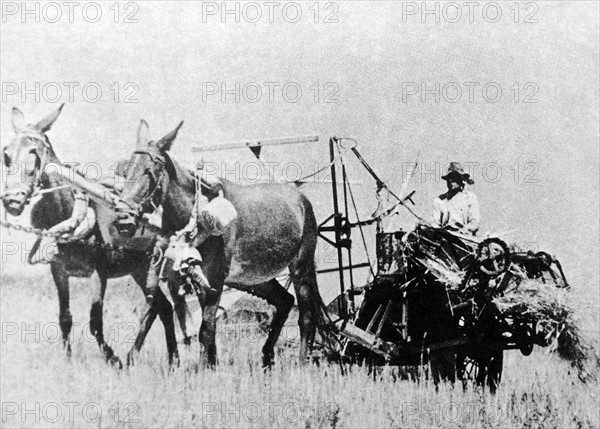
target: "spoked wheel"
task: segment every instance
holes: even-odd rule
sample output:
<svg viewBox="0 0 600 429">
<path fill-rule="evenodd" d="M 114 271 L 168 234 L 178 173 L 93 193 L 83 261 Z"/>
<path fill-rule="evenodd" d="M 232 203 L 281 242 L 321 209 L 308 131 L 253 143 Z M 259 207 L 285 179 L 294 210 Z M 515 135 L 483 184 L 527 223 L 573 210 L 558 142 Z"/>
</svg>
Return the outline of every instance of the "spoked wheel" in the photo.
<svg viewBox="0 0 600 429">
<path fill-rule="evenodd" d="M 478 247 L 476 255 L 476 260 L 481 272 L 491 277 L 495 277 L 505 272 L 508 268 L 510 263 L 508 246 L 502 240 L 495 238 L 489 238 L 482 241 Z"/>
<path fill-rule="evenodd" d="M 462 380 L 464 388 L 470 383 L 474 383 L 479 386 L 488 386 L 491 393 L 495 393 L 498 386 L 501 380 L 503 365 L 503 350 L 498 350 L 485 355 L 475 356 L 465 353 L 458 353 L 456 364 L 457 377 Z"/>
</svg>

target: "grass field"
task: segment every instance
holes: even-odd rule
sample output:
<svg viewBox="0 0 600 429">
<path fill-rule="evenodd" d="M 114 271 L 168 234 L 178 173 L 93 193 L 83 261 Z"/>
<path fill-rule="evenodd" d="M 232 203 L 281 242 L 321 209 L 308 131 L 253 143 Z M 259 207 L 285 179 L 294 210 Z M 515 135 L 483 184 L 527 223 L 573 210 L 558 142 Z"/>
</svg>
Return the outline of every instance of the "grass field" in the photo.
<svg viewBox="0 0 600 429">
<path fill-rule="evenodd" d="M 265 375 L 260 369 L 260 351 L 265 335 L 256 327 L 247 331 L 232 323 L 219 327 L 219 365 L 215 371 L 198 369 L 199 345 L 180 346 L 181 362 L 180 367 L 169 371 L 162 325 L 156 321 L 135 367 L 119 371 L 106 365 L 87 328 L 90 296 L 86 280 L 72 279 L 71 295 L 74 323 L 72 360 L 68 362 L 59 340 L 58 307 L 54 286 L 47 267 L 28 267 L 26 274 L 14 271 L 3 274 L 1 292 L 1 377 L 2 427 L 354 427 L 487 427 L 491 428 L 522 427 L 600 427 L 598 384 L 582 384 L 565 363 L 537 348 L 529 358 L 512 351 L 507 354 L 503 382 L 495 396 L 472 388 L 444 385 L 437 390 L 424 378 L 417 382 L 402 380 L 394 370 L 388 368 L 374 375 L 359 367 L 342 369 L 337 366 L 298 366 L 294 340 L 298 332 L 291 323 L 284 331 L 275 368 Z M 130 347 L 144 303 L 142 295 L 131 279 L 109 281 L 105 311 L 105 335 L 122 359 Z"/>
</svg>

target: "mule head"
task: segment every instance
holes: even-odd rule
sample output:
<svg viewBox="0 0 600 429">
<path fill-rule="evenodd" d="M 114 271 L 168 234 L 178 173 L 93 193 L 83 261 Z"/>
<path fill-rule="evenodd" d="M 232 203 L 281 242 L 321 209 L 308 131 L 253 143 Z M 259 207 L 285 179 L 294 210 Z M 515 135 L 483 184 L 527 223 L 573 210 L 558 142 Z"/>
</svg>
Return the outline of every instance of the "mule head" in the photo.
<svg viewBox="0 0 600 429">
<path fill-rule="evenodd" d="M 9 214 L 16 216 L 20 215 L 33 195 L 42 185 L 42 178 L 46 165 L 53 160 L 54 153 L 46 133 L 52 126 L 60 114 L 64 104 L 36 124 L 27 124 L 21 111 L 17 108 L 12 109 L 12 123 L 16 136 L 8 145 L 3 148 L 3 161 L 7 170 L 5 187 L 2 198 L 3 205 Z"/>
<path fill-rule="evenodd" d="M 182 125 L 183 121 L 173 130 L 158 140 L 151 140 L 149 136 L 149 126 L 143 118 L 139 124 L 136 148 L 126 168 L 126 176 L 125 185 L 122 191 L 120 199 L 116 206 L 118 217 L 115 225 L 121 234 L 132 235 L 136 230 L 142 216 L 157 209 L 164 198 L 169 179 L 167 171 L 168 152 Z"/>
</svg>

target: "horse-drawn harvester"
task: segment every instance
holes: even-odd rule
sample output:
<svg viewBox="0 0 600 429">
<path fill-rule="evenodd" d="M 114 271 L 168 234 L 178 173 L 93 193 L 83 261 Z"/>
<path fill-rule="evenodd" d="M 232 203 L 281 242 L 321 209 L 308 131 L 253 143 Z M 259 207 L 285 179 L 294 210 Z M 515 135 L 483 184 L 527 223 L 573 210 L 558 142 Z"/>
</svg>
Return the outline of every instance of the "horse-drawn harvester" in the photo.
<svg viewBox="0 0 600 429">
<path fill-rule="evenodd" d="M 345 262 L 341 250 L 346 249 L 351 256 L 351 233 L 353 228 L 376 226 L 376 270 L 368 284 L 361 286 L 352 284 L 354 276 L 349 275 L 350 284 L 346 285 L 345 277 L 340 273 L 341 294 L 328 308 L 330 323 L 321 329 L 327 357 L 346 360 L 395 365 L 418 365 L 431 360 L 434 378 L 473 379 L 479 384 L 486 384 L 494 390 L 501 377 L 504 350 L 519 349 L 525 355 L 530 355 L 533 345 L 548 346 L 555 326 L 544 326 L 524 311 L 501 312 L 493 300 L 530 279 L 545 283 L 547 288 L 568 288 L 567 282 L 559 262 L 548 254 L 514 251 L 498 237 L 480 238 L 430 226 L 423 218 L 414 230 L 386 232 L 381 228 L 383 219 L 399 206 L 404 206 L 414 214 L 407 204 L 414 194 L 396 196 L 377 175 L 361 156 L 351 140 L 351 147 L 344 148 L 345 139 L 330 138 L 334 208 L 332 228 L 321 226 L 322 232 L 333 230 L 336 239 L 327 241 L 337 248 L 340 269 L 354 270 L 351 260 Z M 373 218 L 365 220 L 350 222 L 347 203 L 349 183 L 345 166 L 333 163 L 335 150 L 353 152 L 375 180 L 379 197 L 383 190 L 397 200 L 393 207 L 381 207 Z M 339 196 L 336 169 L 341 169 L 342 205 L 337 201 Z M 339 211 L 340 205 L 346 208 L 344 214 Z"/>
<path fill-rule="evenodd" d="M 315 306 L 322 305 L 318 339 L 328 360 L 416 366 L 430 361 L 434 379 L 471 379 L 495 389 L 501 377 L 504 350 L 518 349 L 527 356 L 535 345 L 546 346 L 556 337 L 570 336 L 572 350 L 578 347 L 576 334 L 565 318 L 569 316 L 553 292 L 569 288 L 560 263 L 548 254 L 515 251 L 498 237 L 481 238 L 431 226 L 408 206 L 414 193 L 398 196 L 391 191 L 359 153 L 354 139 L 331 137 L 329 141 L 330 163 L 315 173 L 294 181 L 298 186 L 315 174 L 328 169 L 331 176 L 333 213 L 317 226 L 306 198 L 296 193 L 288 194 L 303 208 L 287 218 L 304 217 L 311 237 L 286 235 L 290 225 L 278 225 L 277 245 L 292 247 L 291 240 L 310 245 L 301 264 L 292 258 L 291 266 L 307 272 L 295 271 L 296 280 L 309 282 L 304 298 L 305 324 L 301 355 L 306 353 L 314 328 Z M 125 204 L 134 232 L 133 236 L 122 236 L 115 223 L 119 216 L 114 205 L 123 204 L 123 194 L 88 180 L 74 171 L 58 168 L 60 180 L 86 192 L 96 201 L 102 245 L 94 247 L 103 251 L 101 259 L 111 266 L 129 263 L 132 250 L 149 264 L 158 235 L 171 234 L 185 225 L 192 209 L 179 210 L 184 206 L 169 194 L 177 179 L 186 178 L 175 195 L 192 200 L 203 184 L 209 190 L 211 186 L 181 167 L 176 167 L 167 152 L 181 125 L 158 142 L 139 138 L 134 155 L 148 164 L 136 176 L 130 172 L 129 179 L 134 180 L 134 191 L 142 190 L 146 194 Z M 335 248 L 338 267 L 317 272 L 338 272 L 340 295 L 327 306 L 320 302 L 314 281 L 313 253 L 316 234 Z M 355 156 L 375 181 L 380 206 L 372 218 L 360 220 L 344 159 L 347 155 Z M 292 297 L 274 280 L 269 280 L 265 290 L 258 290 L 259 285 L 239 283 L 237 287 L 272 302 L 281 312 L 263 350 L 266 366 L 272 363 L 274 345 L 293 303 Z M 167 339 L 170 361 L 177 356 L 171 309 L 164 295 L 173 295 L 175 308 L 185 337 L 185 311 L 172 287 L 163 293 L 148 286 L 150 300 L 161 297 L 161 317 L 169 328 Z M 195 152 L 248 147 L 259 161 L 263 146 L 318 142 L 318 136 L 248 141 L 234 144 L 195 148 Z M 358 228 L 367 251 L 364 230 L 368 227 L 376 227 L 376 261 L 353 263 L 352 232 Z M 180 219 L 173 231 L 140 225 L 147 210 L 155 210 L 159 201 L 172 203 L 168 210 Z M 418 227 L 410 231 L 384 231 L 382 225 L 385 218 L 402 207 L 419 219 Z M 253 221 L 257 230 L 245 243 L 254 249 L 238 269 L 257 253 L 279 257 L 264 242 L 264 227 Z M 503 299 L 528 290 L 528 282 L 535 282 L 534 296 L 548 292 L 549 299 L 534 311 L 525 301 Z M 258 207 L 273 197 L 264 191 L 243 190 L 231 184 L 244 199 Z M 372 274 L 367 284 L 357 285 L 353 271 L 367 268 Z M 224 258 L 210 246 L 204 250 L 213 253 L 215 265 Z M 111 358 L 113 352 L 103 341 L 100 328 L 99 343 Z M 397 201 L 386 205 L 380 197 L 386 193 Z M 88 241 L 73 243 L 66 241 L 62 246 L 89 246 Z M 215 272 L 220 276 L 230 268 L 214 265 Z M 276 266 L 283 268 L 294 255 L 290 247 L 288 258 Z M 273 265 L 267 256 L 254 264 Z M 138 351 L 150 324 L 135 345 Z M 25 137 L 18 137 L 15 144 L 29 144 Z M 41 237 L 47 232 L 35 229 L 33 233 Z M 219 301 L 215 299 L 211 311 L 215 313 Z M 214 341 L 214 329 L 210 338 L 205 335 L 204 341 Z M 140 180 L 148 181 L 147 186 L 137 186 Z M 350 217 L 350 204 L 354 210 L 354 221 Z M 173 223 L 173 219 L 163 215 L 163 220 Z M 246 216 L 259 218 L 250 210 Z M 42 192 L 54 192 L 63 185 Z M 41 130 L 39 147 L 45 137 Z M 71 326 L 64 325 L 67 334 Z"/>
<path fill-rule="evenodd" d="M 430 226 L 407 206 L 414 194 L 396 196 L 379 177 L 359 153 L 353 139 L 330 137 L 329 144 L 333 213 L 319 225 L 319 236 L 336 249 L 337 255 L 340 295 L 324 309 L 326 322 L 319 329 L 322 351 L 328 359 L 372 364 L 419 365 L 431 359 L 435 378 L 470 379 L 495 389 L 501 377 L 504 350 L 517 349 L 529 356 L 534 345 L 548 346 L 557 327 L 545 325 L 525 311 L 501 311 L 493 301 L 529 279 L 544 283 L 546 288 L 569 288 L 559 262 L 549 254 L 515 251 L 498 237 L 480 238 Z M 396 199 L 396 204 L 384 208 L 380 198 L 380 210 L 369 220 L 360 220 L 343 155 L 354 154 L 375 181 L 379 197 L 384 191 Z M 351 231 L 359 229 L 365 245 L 363 228 L 376 227 L 376 262 L 353 264 Z M 414 231 L 383 232 L 382 223 L 386 216 L 403 206 L 422 221 Z M 259 159 L 261 147 L 266 144 L 301 143 L 317 141 L 315 137 L 308 138 L 247 142 L 227 148 L 248 147 Z M 365 285 L 355 285 L 353 270 L 371 268 L 371 280 Z M 354 210 L 355 223 L 350 220 L 350 202 Z"/>
</svg>

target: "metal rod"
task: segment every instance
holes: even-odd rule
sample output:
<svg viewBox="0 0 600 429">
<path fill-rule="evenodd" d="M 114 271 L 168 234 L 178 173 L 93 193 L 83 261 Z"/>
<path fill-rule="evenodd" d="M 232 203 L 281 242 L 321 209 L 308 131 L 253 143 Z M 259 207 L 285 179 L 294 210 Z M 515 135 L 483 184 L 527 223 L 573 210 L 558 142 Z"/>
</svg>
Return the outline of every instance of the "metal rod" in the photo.
<svg viewBox="0 0 600 429">
<path fill-rule="evenodd" d="M 341 226 L 338 197 L 335 158 L 335 138 L 331 136 L 329 143 L 331 168 L 332 184 L 332 191 L 334 210 L 333 216 L 335 231 L 334 229 L 335 236 L 335 240 L 338 262 L 338 266 L 341 267 L 344 265 L 342 250 L 340 246 L 341 236 Z M 343 270 L 339 270 L 339 277 L 341 298 L 339 302 L 339 314 L 343 317 L 346 313 L 344 293 L 345 295 L 345 279 Z"/>
<path fill-rule="evenodd" d="M 364 263 L 355 264 L 351 266 L 346 266 L 337 268 L 333 268 L 318 270 L 317 273 L 320 274 L 328 273 L 332 272 L 336 272 L 340 270 L 348 270 L 360 268 L 365 268 L 370 266 L 370 263 L 366 262 L 362 262 Z"/>
<path fill-rule="evenodd" d="M 342 163 L 342 168 L 343 194 L 344 199 L 345 219 L 347 223 L 349 219 L 348 196 L 348 188 L 346 168 L 344 163 Z M 354 282 L 353 271 L 352 269 L 349 270 L 350 292 L 351 308 L 353 315 L 355 312 L 354 287 Z M 347 253 L 348 264 L 351 268 L 353 266 L 352 259 L 352 252 L 351 241 L 348 242 L 351 243 L 346 247 Z M 351 229 L 349 229 L 349 236 L 351 233 Z M 346 239 L 350 240 L 350 236 Z"/>
<path fill-rule="evenodd" d="M 378 188 L 385 188 L 399 203 L 402 206 L 422 223 L 431 226 L 430 222 L 420 216 L 414 212 L 411 208 L 406 205 L 404 200 L 397 196 L 377 175 L 374 171 L 364 159 L 360 154 L 356 148 L 351 148 L 352 151 L 359 160 L 375 180 L 376 180 Z"/>
<path fill-rule="evenodd" d="M 377 185 L 380 186 L 384 185 L 384 183 L 361 155 L 355 147 L 354 147 L 350 149 L 352 150 L 352 151 L 362 164 L 364 167 L 371 175 L 376 181 Z"/>
<path fill-rule="evenodd" d="M 265 146 L 269 146 L 291 144 L 297 144 L 310 143 L 319 141 L 319 136 L 298 136 L 278 138 L 257 139 L 219 144 L 214 144 L 199 146 L 193 146 L 190 150 L 194 153 L 244 148 L 255 148 Z"/>
</svg>

